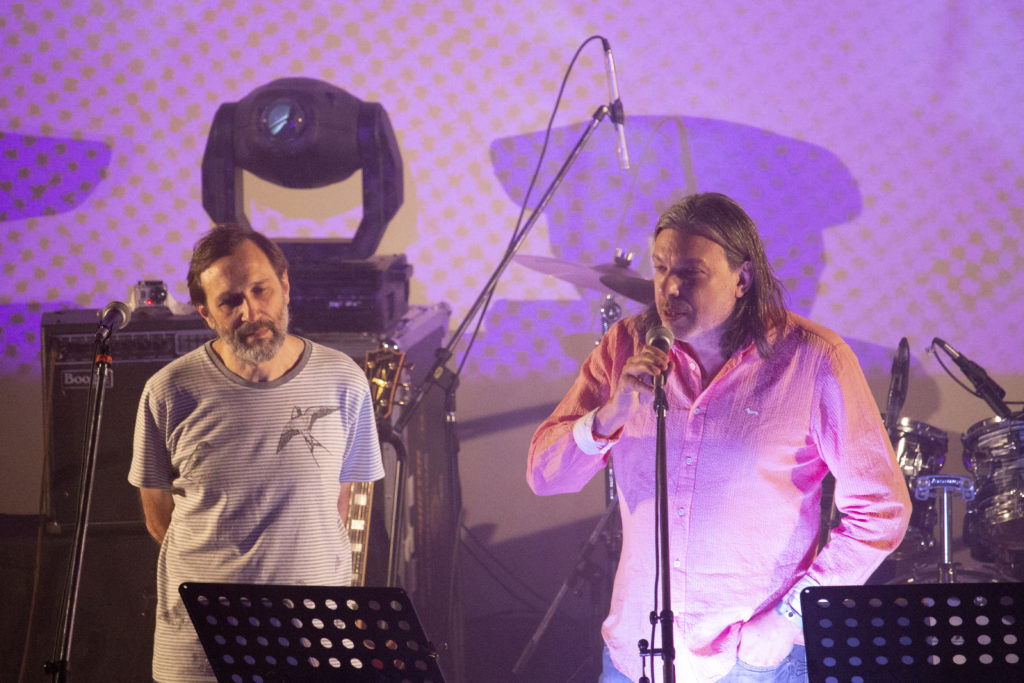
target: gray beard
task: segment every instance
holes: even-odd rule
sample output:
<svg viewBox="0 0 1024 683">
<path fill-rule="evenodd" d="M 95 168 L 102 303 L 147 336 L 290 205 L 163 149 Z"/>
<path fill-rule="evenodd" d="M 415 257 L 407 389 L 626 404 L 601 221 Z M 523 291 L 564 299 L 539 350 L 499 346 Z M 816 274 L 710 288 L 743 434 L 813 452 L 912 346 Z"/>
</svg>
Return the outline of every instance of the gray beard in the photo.
<svg viewBox="0 0 1024 683">
<path fill-rule="evenodd" d="M 287 332 L 289 324 L 289 313 L 286 305 L 276 321 L 264 321 L 246 324 L 234 331 L 228 330 L 218 327 L 216 331 L 220 339 L 237 359 L 247 364 L 258 365 L 272 360 L 281 349 L 287 337 Z M 267 340 L 255 340 L 251 343 L 246 343 L 242 337 L 255 331 L 262 327 L 266 327 L 273 332 L 273 336 Z"/>
</svg>

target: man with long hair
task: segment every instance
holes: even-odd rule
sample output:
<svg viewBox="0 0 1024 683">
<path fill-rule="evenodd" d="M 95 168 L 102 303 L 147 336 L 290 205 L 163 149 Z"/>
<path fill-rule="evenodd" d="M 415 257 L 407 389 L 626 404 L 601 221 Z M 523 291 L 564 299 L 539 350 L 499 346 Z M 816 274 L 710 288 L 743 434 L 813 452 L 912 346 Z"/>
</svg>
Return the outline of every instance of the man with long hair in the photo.
<svg viewBox="0 0 1024 683">
<path fill-rule="evenodd" d="M 673 610 L 677 681 L 806 681 L 799 594 L 805 586 L 862 584 L 902 539 L 909 517 L 909 495 L 876 406 L 854 354 L 836 333 L 785 310 L 782 286 L 772 272 L 753 221 L 739 205 L 722 194 L 691 194 L 667 210 L 656 224 L 653 254 L 655 301 L 648 311 L 615 324 L 587 359 L 571 389 L 532 438 L 526 477 L 539 495 L 578 491 L 613 458 L 624 540 L 609 613 L 601 631 L 606 642 L 602 683 L 638 680 L 642 671 L 637 642 L 651 637 L 650 613 L 658 594 L 655 552 L 655 414 L 653 408 L 653 378 L 663 376 L 668 405 L 667 439 L 671 604 L 658 607 Z M 829 471 L 836 477 L 835 503 L 845 517 L 817 555 L 822 480 Z M 647 331 L 659 325 L 669 328 L 675 339 L 668 353 L 645 343 Z"/>
</svg>

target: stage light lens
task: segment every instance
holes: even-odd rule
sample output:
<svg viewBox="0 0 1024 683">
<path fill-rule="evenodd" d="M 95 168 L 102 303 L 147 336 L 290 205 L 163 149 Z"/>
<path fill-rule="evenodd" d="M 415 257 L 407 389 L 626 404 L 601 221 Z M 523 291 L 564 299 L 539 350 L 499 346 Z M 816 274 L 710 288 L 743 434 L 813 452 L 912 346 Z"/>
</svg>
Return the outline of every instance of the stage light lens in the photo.
<svg viewBox="0 0 1024 683">
<path fill-rule="evenodd" d="M 261 127 L 273 139 L 283 141 L 294 140 L 300 136 L 304 127 L 306 119 L 305 114 L 297 102 L 290 98 L 278 98 L 266 106 L 261 117 Z"/>
</svg>

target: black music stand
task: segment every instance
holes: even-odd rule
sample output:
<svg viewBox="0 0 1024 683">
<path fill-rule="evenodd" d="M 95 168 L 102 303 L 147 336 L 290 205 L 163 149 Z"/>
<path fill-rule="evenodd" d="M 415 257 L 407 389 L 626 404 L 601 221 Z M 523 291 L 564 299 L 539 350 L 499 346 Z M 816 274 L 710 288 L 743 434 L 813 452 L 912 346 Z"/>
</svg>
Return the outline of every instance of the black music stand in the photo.
<svg viewBox="0 0 1024 683">
<path fill-rule="evenodd" d="M 262 683 L 340 681 L 384 683 L 444 683 L 433 647 L 428 641 L 404 589 L 389 587 L 287 586 L 185 582 L 179 586 L 179 592 L 219 683 Z"/>
<path fill-rule="evenodd" d="M 810 683 L 839 683 L 889 681 L 983 681 L 987 683 L 1024 680 L 1024 583 L 961 583 L 815 587 L 802 590 L 801 599 Z"/>
</svg>

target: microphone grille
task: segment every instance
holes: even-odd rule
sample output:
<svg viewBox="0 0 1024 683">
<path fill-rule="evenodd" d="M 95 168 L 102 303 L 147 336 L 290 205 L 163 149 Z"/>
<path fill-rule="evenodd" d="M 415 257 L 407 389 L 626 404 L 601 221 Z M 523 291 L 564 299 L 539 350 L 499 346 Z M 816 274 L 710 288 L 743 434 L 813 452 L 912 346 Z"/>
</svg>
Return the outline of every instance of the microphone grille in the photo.
<svg viewBox="0 0 1024 683">
<path fill-rule="evenodd" d="M 101 314 L 101 318 L 106 318 L 108 314 L 109 314 L 116 310 L 120 312 L 121 316 L 121 321 L 118 327 L 119 330 L 124 328 L 129 324 L 131 316 L 132 310 L 128 305 L 120 301 L 112 301 L 104 308 Z"/>
<path fill-rule="evenodd" d="M 667 352 L 672 346 L 675 340 L 674 335 L 671 330 L 664 326 L 656 326 L 648 331 L 646 337 L 646 344 L 660 349 Z"/>
</svg>

